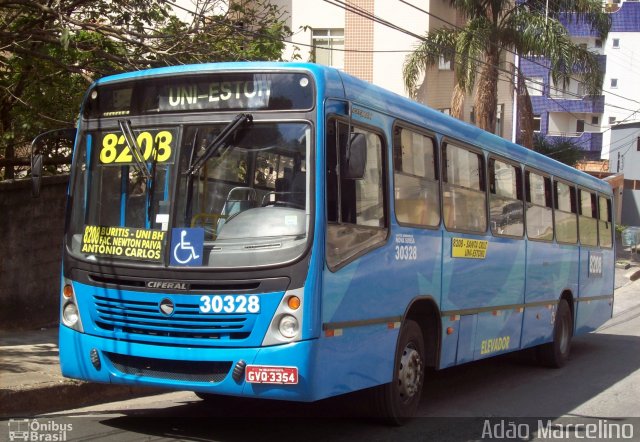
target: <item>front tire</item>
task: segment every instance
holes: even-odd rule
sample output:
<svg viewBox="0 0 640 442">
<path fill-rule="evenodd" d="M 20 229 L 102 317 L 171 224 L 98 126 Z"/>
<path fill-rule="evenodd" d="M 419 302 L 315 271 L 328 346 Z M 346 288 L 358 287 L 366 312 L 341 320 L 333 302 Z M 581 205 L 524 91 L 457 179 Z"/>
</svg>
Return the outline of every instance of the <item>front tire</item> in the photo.
<svg viewBox="0 0 640 442">
<path fill-rule="evenodd" d="M 553 341 L 542 345 L 537 348 L 537 357 L 539 362 L 544 366 L 554 368 L 562 368 L 567 362 L 569 357 L 571 346 L 571 340 L 573 332 L 573 321 L 570 309 L 568 303 L 565 299 L 561 299 L 558 305 L 558 308 L 554 324 Z"/>
<path fill-rule="evenodd" d="M 418 323 L 407 319 L 401 328 L 395 353 L 393 379 L 391 383 L 382 385 L 373 389 L 374 402 L 378 416 L 387 422 L 394 425 L 401 425 L 415 415 L 419 405 L 424 382 L 425 368 L 424 338 Z"/>
</svg>

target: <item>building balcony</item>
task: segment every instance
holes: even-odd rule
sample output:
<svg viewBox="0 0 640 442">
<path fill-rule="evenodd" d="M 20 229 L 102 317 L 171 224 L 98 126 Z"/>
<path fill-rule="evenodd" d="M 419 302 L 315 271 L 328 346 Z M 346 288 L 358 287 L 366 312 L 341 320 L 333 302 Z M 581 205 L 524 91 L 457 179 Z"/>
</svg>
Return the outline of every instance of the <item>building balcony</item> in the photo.
<svg viewBox="0 0 640 442">
<path fill-rule="evenodd" d="M 559 95 L 554 97 L 536 96 L 531 96 L 532 105 L 534 114 L 540 114 L 544 112 L 564 112 L 594 114 L 600 114 L 604 112 L 605 100 L 605 95 L 594 97 L 587 97 L 579 98 L 572 95 Z"/>
</svg>

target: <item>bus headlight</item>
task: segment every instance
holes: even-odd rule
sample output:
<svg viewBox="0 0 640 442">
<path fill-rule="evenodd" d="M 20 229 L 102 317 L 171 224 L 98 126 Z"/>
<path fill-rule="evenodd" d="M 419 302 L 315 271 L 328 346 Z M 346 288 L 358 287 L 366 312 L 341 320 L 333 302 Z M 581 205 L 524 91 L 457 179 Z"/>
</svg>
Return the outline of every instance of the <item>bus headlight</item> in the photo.
<svg viewBox="0 0 640 442">
<path fill-rule="evenodd" d="M 60 321 L 63 325 L 79 332 L 83 332 L 83 326 L 79 311 L 77 299 L 71 280 L 64 278 L 61 290 L 61 300 Z"/>
<path fill-rule="evenodd" d="M 73 302 L 69 302 L 64 306 L 63 310 L 63 314 L 62 316 L 64 324 L 70 327 L 72 327 L 78 322 L 79 316 L 78 310 L 76 306 Z"/>
<path fill-rule="evenodd" d="M 296 318 L 290 315 L 285 315 L 280 319 L 279 326 L 279 330 L 283 337 L 290 339 L 295 337 L 299 330 L 299 324 Z"/>
<path fill-rule="evenodd" d="M 304 311 L 304 287 L 286 291 L 283 296 L 272 318 L 262 343 L 263 346 L 267 346 L 283 344 L 300 341 L 302 338 L 304 327 L 303 315 Z"/>
</svg>

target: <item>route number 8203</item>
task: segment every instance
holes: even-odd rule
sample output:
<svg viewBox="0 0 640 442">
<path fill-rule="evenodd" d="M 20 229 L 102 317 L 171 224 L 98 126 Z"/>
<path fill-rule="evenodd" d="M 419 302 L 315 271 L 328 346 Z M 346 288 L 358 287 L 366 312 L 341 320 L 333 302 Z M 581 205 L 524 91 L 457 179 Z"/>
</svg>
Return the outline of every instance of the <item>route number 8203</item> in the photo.
<svg viewBox="0 0 640 442">
<path fill-rule="evenodd" d="M 242 295 L 232 296 L 234 295 L 221 295 L 207 296 L 205 295 L 200 297 L 200 304 L 199 308 L 202 313 L 212 313 L 216 314 L 223 313 L 238 313 L 259 313 L 260 309 L 260 298 L 255 295 L 246 296 Z"/>
<path fill-rule="evenodd" d="M 136 139 L 137 144 L 140 148 L 143 156 L 142 161 L 147 161 L 154 158 L 158 163 L 167 162 L 172 159 L 173 151 L 172 143 L 174 139 L 173 132 L 166 130 L 154 132 L 155 131 L 143 131 L 137 134 Z M 100 162 L 103 164 L 132 164 L 134 161 L 133 154 L 126 142 L 123 134 L 113 133 L 108 133 L 103 136 L 101 145 L 100 156 Z"/>
</svg>

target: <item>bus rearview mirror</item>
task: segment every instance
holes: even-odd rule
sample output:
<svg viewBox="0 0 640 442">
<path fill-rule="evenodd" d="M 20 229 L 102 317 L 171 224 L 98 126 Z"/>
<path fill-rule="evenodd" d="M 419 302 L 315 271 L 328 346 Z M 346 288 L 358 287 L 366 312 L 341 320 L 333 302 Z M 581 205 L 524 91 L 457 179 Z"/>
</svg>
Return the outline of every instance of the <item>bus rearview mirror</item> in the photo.
<svg viewBox="0 0 640 442">
<path fill-rule="evenodd" d="M 367 160 L 367 141 L 365 135 L 361 133 L 352 133 L 345 151 L 345 156 L 343 160 L 341 174 L 344 179 L 358 180 L 363 179 L 365 172 L 365 168 Z"/>
</svg>

